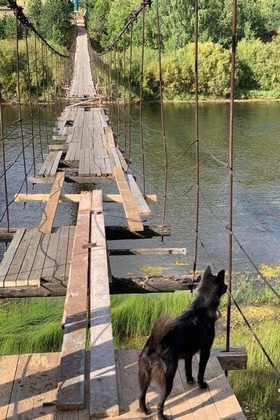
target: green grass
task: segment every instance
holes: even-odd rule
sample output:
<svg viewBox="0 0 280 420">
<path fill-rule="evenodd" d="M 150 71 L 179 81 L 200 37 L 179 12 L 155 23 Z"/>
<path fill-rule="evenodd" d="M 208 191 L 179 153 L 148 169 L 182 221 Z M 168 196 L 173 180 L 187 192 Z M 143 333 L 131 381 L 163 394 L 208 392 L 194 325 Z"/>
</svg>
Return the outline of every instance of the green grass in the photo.
<svg viewBox="0 0 280 420">
<path fill-rule="evenodd" d="M 0 310 L 0 354 L 17 354 L 37 352 L 59 351 L 61 347 L 63 334 L 61 327 L 61 323 L 64 304 L 64 298 L 31 298 L 27 299 L 6 299 L 1 301 Z"/>
</svg>

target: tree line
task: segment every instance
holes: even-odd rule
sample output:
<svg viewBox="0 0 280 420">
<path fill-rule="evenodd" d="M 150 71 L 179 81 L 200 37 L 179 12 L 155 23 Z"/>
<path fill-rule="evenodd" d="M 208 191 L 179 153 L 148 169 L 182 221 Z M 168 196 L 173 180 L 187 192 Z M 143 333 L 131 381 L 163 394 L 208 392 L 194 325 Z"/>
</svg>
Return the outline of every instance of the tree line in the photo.
<svg viewBox="0 0 280 420">
<path fill-rule="evenodd" d="M 237 14 L 236 98 L 280 97 L 280 75 L 278 58 L 280 17 L 280 0 L 259 0 L 255 2 L 248 0 L 239 0 Z M 194 95 L 194 0 L 159 0 L 162 61 L 163 92 L 165 99 L 190 99 Z M 228 98 L 230 79 L 229 73 L 231 55 L 232 29 L 232 0 L 199 0 L 199 94 L 206 98 Z M 80 3 L 85 13 L 86 24 L 92 45 L 97 52 L 103 51 L 113 42 L 129 19 L 130 12 L 139 6 L 141 0 L 84 0 Z M 26 16 L 32 21 L 37 31 L 55 48 L 64 53 L 71 48 L 74 33 L 73 4 L 70 0 L 29 0 L 25 12 Z M 16 48 L 12 40 L 17 36 L 23 38 L 31 33 L 20 26 L 16 27 L 15 18 L 11 13 L 0 18 L 0 80 L 2 95 L 7 101 L 16 96 L 15 78 L 16 72 Z M 156 8 L 153 0 L 151 7 L 145 7 L 145 69 L 143 83 L 143 95 L 146 100 L 159 99 L 158 41 Z M 117 79 L 125 84 L 130 77 L 135 99 L 139 98 L 141 50 L 143 36 L 141 18 L 139 14 L 138 22 L 133 23 L 131 75 L 129 65 L 127 58 L 124 63 L 122 53 L 115 71 L 124 76 Z M 47 68 L 42 72 L 49 75 L 42 85 L 41 94 L 45 88 L 53 89 L 54 69 L 52 64 L 43 63 Z M 130 52 L 130 37 L 126 36 L 118 48 L 119 53 L 122 49 L 127 49 L 126 58 Z M 36 63 L 30 65 L 31 80 L 35 80 Z M 22 51 L 21 68 L 26 72 L 27 62 Z"/>
<path fill-rule="evenodd" d="M 280 75 L 278 61 L 280 17 L 280 0 L 260 0 L 256 3 L 249 0 L 239 0 L 237 14 L 237 48 L 236 79 L 236 98 L 280 97 Z M 159 0 L 159 6 L 162 59 L 163 86 L 165 99 L 188 99 L 193 96 L 194 86 L 194 29 L 195 21 L 193 0 Z M 225 98 L 229 96 L 230 78 L 229 74 L 232 37 L 232 0 L 200 0 L 198 13 L 199 29 L 199 94 L 205 97 Z M 89 36 L 96 51 L 100 52 L 110 46 L 128 21 L 130 12 L 139 6 L 139 0 L 113 0 L 86 0 L 86 19 Z M 158 42 L 156 8 L 153 1 L 150 9 L 146 6 L 145 19 L 145 30 L 143 34 L 141 21 L 133 24 L 133 60 L 131 80 L 135 87 L 140 85 L 140 50 L 144 34 L 146 59 L 144 81 L 144 99 L 158 99 Z M 126 64 L 119 62 L 118 71 L 127 73 Z M 127 40 L 118 46 L 118 50 L 128 47 Z M 138 89 L 134 88 L 135 97 Z"/>
<path fill-rule="evenodd" d="M 25 28 L 20 24 L 12 13 L 4 13 L 0 21 L 0 78 L 1 100 L 8 102 L 12 102 L 17 101 L 18 95 L 18 83 L 17 72 L 20 71 L 21 101 L 28 101 L 28 97 L 30 93 L 32 97 L 45 102 L 53 99 L 57 93 L 58 87 L 63 85 L 66 73 L 67 59 L 60 60 L 59 66 L 54 65 L 54 58 L 51 52 L 40 39 L 35 41 L 34 33 L 29 27 Z M 74 32 L 73 17 L 73 5 L 70 0 L 30 0 L 24 10 L 24 14 L 32 24 L 41 37 L 47 41 L 55 50 L 62 54 L 66 54 L 73 43 Z M 26 49 L 26 38 L 28 38 L 28 56 Z M 15 41 L 18 37 L 18 49 Z"/>
</svg>

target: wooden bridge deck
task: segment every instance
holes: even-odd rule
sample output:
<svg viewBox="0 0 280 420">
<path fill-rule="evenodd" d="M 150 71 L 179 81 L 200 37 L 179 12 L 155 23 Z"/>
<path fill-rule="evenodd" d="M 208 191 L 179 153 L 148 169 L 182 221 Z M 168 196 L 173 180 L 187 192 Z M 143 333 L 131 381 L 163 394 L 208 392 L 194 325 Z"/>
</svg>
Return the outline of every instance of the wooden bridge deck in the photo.
<svg viewBox="0 0 280 420">
<path fill-rule="evenodd" d="M 44 353 L 40 354 L 32 354 L 5 356 L 0 356 L 0 369 L 2 373 L 0 377 L 0 419 L 26 420 L 35 418 L 59 420 L 65 419 L 78 420 L 92 419 L 96 417 L 90 417 L 89 406 L 89 375 L 86 376 L 86 407 L 82 410 L 61 411 L 56 408 L 56 395 L 59 378 L 60 353 Z M 195 385 L 187 385 L 184 379 L 183 366 L 181 362 L 175 378 L 173 390 L 166 403 L 166 413 L 171 419 L 208 420 L 243 420 L 245 417 L 215 356 L 211 356 L 206 372 L 206 378 L 210 387 L 206 390 L 201 390 Z M 116 355 L 116 370 L 120 411 L 120 415 L 115 417 L 114 420 L 128 419 L 132 420 L 141 419 L 157 420 L 156 414 L 156 407 L 158 396 L 155 386 L 151 386 L 146 398 L 152 410 L 152 414 L 148 416 L 143 415 L 139 410 L 137 401 L 139 394 L 137 375 L 137 360 L 139 352 L 135 350 L 117 350 Z M 197 372 L 197 363 L 195 359 L 194 364 L 194 372 Z"/>
</svg>

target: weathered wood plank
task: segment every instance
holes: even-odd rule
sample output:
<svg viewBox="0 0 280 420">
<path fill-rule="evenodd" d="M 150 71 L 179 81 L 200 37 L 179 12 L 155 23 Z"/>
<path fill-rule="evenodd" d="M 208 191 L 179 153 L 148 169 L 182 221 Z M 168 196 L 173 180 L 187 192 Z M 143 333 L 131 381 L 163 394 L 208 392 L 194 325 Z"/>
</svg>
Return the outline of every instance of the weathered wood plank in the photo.
<svg viewBox="0 0 280 420">
<path fill-rule="evenodd" d="M 52 153 L 56 154 L 54 156 L 53 163 L 50 169 L 49 173 L 46 173 L 47 176 L 51 176 L 51 177 L 56 175 L 60 161 L 61 157 L 62 157 L 63 151 L 61 150 L 59 151 L 53 151 L 49 152 Z"/>
<path fill-rule="evenodd" d="M 40 238 L 40 234 L 38 232 L 37 228 L 29 228 L 33 233 L 28 247 L 19 272 L 16 281 L 16 286 L 20 286 L 29 285 L 28 281 L 29 277 L 30 269 L 36 257 L 36 253 L 38 246 Z"/>
<path fill-rule="evenodd" d="M 208 389 L 200 389 L 197 383 L 191 385 L 186 382 L 184 364 L 183 360 L 180 360 L 178 367 L 178 371 L 180 375 L 183 385 L 185 389 L 185 396 L 188 400 L 188 403 L 194 416 L 195 420 L 220 420 L 220 417 L 216 408 L 214 404 Z M 198 367 L 197 358 L 194 356 L 192 365 L 193 369 L 193 377 L 197 379 L 198 371 Z M 207 380 L 210 372 L 206 369 L 205 377 L 207 382 Z M 215 384 L 216 389 L 217 384 Z"/>
<path fill-rule="evenodd" d="M 0 356 L 0 369 L 1 373 L 0 378 L 0 390 L 1 388 L 0 397 L 0 419 L 8 419 L 8 414 L 9 404 L 11 400 L 11 396 L 12 390 L 14 386 L 15 375 L 20 355 L 12 355 L 10 356 Z"/>
<path fill-rule="evenodd" d="M 83 247 L 84 244 L 89 242 L 91 202 L 91 192 L 81 192 L 81 198 L 78 213 L 74 239 L 72 258 L 70 268 L 64 312 L 64 336 L 61 356 L 60 379 L 57 396 L 57 404 L 58 408 L 63 410 L 74 409 L 80 409 L 84 406 L 85 390 L 84 386 L 85 382 L 85 347 L 86 341 L 87 307 L 88 275 L 88 266 L 89 250 Z"/>
<path fill-rule="evenodd" d="M 47 202 L 50 198 L 50 194 L 41 193 L 35 194 L 26 194 L 23 193 L 15 195 L 15 202 L 28 202 L 32 201 L 36 202 L 37 201 Z M 74 202 L 78 203 L 80 200 L 80 194 L 60 194 L 59 202 Z M 122 196 L 119 194 L 108 194 L 104 192 L 103 195 L 103 202 L 113 202 L 122 203 Z M 149 202 L 156 202 L 157 196 L 151 194 L 146 196 L 146 200 Z M 6 234 L 7 238 L 10 238 L 11 234 L 7 233 L 0 229 L 0 236 Z"/>
<path fill-rule="evenodd" d="M 140 215 L 150 215 L 151 211 L 139 188 L 134 178 L 131 174 L 125 174 L 126 178 L 132 194 L 136 202 L 138 209 Z"/>
<path fill-rule="evenodd" d="M 89 240 L 97 245 L 90 250 L 90 337 L 91 348 L 90 353 L 90 414 L 97 417 L 108 416 L 114 416 L 119 414 L 114 348 L 112 331 L 111 318 L 109 286 L 109 277 L 107 261 L 107 252 L 104 221 L 104 216 L 102 202 L 102 191 L 92 191 L 91 239 Z"/>
<path fill-rule="evenodd" d="M 50 234 L 50 238 L 49 245 L 42 272 L 42 279 L 46 278 L 50 278 L 54 276 L 54 272 L 58 264 L 57 262 L 58 244 L 59 244 L 60 230 L 62 228 L 54 228 L 52 233 Z"/>
<path fill-rule="evenodd" d="M 120 194 L 122 195 L 123 203 L 124 208 L 129 228 L 132 231 L 137 231 L 135 232 L 143 231 L 144 229 L 137 207 L 136 203 L 132 194 L 129 187 L 124 174 L 122 168 L 116 166 L 112 169 L 119 189 Z"/>
<path fill-rule="evenodd" d="M 43 235 L 38 233 L 40 236 L 36 254 L 36 257 L 33 262 L 30 272 L 29 277 L 29 281 L 34 281 L 32 280 L 40 279 L 42 275 L 42 271 L 44 264 L 45 259 L 48 251 L 49 242 L 51 235 Z"/>
<path fill-rule="evenodd" d="M 43 234 L 49 234 L 51 233 L 54 220 L 60 196 L 65 178 L 65 172 L 59 172 L 56 177 L 54 184 L 51 191 L 50 196 L 43 214 L 39 227 L 39 231 Z"/>
<path fill-rule="evenodd" d="M 7 287 L 16 286 L 16 281 L 26 254 L 31 242 L 32 236 L 33 238 L 33 233 L 32 229 L 26 229 L 25 233 L 15 254 L 12 262 L 10 266 L 6 277 L 4 282 L 4 286 Z"/>
<path fill-rule="evenodd" d="M 59 353 L 48 353 L 46 354 L 32 354 L 20 355 L 18 359 L 12 391 L 10 395 L 10 403 L 8 406 L 7 415 L 2 419 L 34 419 L 38 418 L 46 420 L 53 420 L 53 405 L 47 405 L 55 400 L 55 391 L 57 383 L 57 378 Z M 5 370 L 8 370 L 6 365 Z"/>
<path fill-rule="evenodd" d="M 4 281 L 9 270 L 11 264 L 23 237 L 25 233 L 26 229 L 24 228 L 20 228 L 18 229 L 17 229 L 12 241 L 4 255 L 4 257 L 0 265 L 0 287 L 4 287 Z"/>
<path fill-rule="evenodd" d="M 246 348 L 245 346 L 231 346 L 228 351 L 222 347 L 216 347 L 212 349 L 212 353 L 215 354 L 218 359 L 221 366 L 224 371 L 231 370 L 238 370 L 247 368 L 247 358 L 248 360 Z"/>
<path fill-rule="evenodd" d="M 209 391 L 211 395 L 215 405 L 216 410 L 219 414 L 219 418 L 223 419 L 246 420 L 246 418 L 234 393 L 225 375 L 217 358 L 213 354 L 210 358 L 207 365 L 207 372 L 206 381 L 208 378 L 208 383 Z"/>
<path fill-rule="evenodd" d="M 113 248 L 108 250 L 109 255 L 113 256 L 120 255 L 139 255 L 143 256 L 152 255 L 187 255 L 186 248 L 148 248 L 116 249 Z"/>
</svg>

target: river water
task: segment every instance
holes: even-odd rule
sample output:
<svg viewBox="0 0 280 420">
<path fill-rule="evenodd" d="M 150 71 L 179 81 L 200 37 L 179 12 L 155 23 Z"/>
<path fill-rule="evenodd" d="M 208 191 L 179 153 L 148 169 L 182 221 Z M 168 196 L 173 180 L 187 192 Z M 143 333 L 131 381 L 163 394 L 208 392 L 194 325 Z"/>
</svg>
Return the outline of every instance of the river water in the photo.
<svg viewBox="0 0 280 420">
<path fill-rule="evenodd" d="M 131 173 L 137 177 L 138 185 L 148 194 L 157 194 L 158 202 L 150 205 L 152 216 L 147 216 L 147 224 L 156 225 L 167 224 L 171 229 L 171 237 L 144 240 L 109 242 L 109 248 L 145 248 L 175 247 L 187 249 L 187 255 L 140 257 L 111 257 L 112 273 L 116 276 L 144 276 L 147 272 L 147 266 L 151 266 L 166 275 L 183 274 L 192 269 L 194 249 L 195 203 L 195 117 L 193 104 L 173 103 L 164 105 L 164 122 L 166 135 L 162 136 L 160 108 L 157 104 L 144 105 L 142 112 L 142 124 L 139 120 L 139 107 L 133 107 L 129 115 L 125 109 L 119 110 L 120 124 L 112 122 L 114 131 L 119 133 L 120 146 L 124 148 L 129 142 L 127 131 L 131 129 Z M 280 171 L 279 161 L 280 157 L 280 102 L 235 103 L 234 115 L 233 214 L 233 270 L 238 271 L 254 271 L 248 257 L 256 264 L 280 264 L 280 189 L 279 185 Z M 201 271 L 209 263 L 216 271 L 228 267 L 228 197 L 229 103 L 201 103 L 199 107 L 200 197 L 198 256 L 197 268 Z M 13 203 L 10 209 L 11 226 L 32 226 L 39 223 L 45 205 L 40 203 Z M 17 134 L 5 142 L 5 146 L 9 163 L 17 157 L 18 162 L 8 173 L 8 187 L 10 199 L 18 190 L 22 176 L 22 158 L 18 156 L 21 141 Z M 74 224 L 77 207 L 75 204 L 60 204 L 55 225 Z M 105 203 L 106 224 L 125 224 L 120 206 Z M 41 141 L 35 135 L 35 150 L 39 150 L 40 141 L 46 145 L 51 134 L 46 127 L 50 122 L 53 126 L 60 111 L 48 106 L 48 122 L 43 119 L 45 126 L 45 133 Z M 3 113 L 5 133 L 10 132 L 15 125 L 11 123 L 18 119 L 16 108 L 6 107 Z M 166 207 L 166 218 L 162 220 L 165 189 L 165 160 L 164 147 L 165 143 L 168 151 L 168 183 Z M 29 193 L 49 192 L 52 186 L 40 184 L 33 186 L 29 184 Z M 79 192 L 81 187 L 67 183 L 62 192 Z M 1 218 L 3 213 L 3 177 L 1 179 Z M 26 148 L 27 161 L 32 160 L 32 150 Z M 4 217 L 0 226 L 6 226 Z M 30 130 L 27 120 L 26 131 Z M 143 133 L 142 141 L 140 125 Z"/>
</svg>

